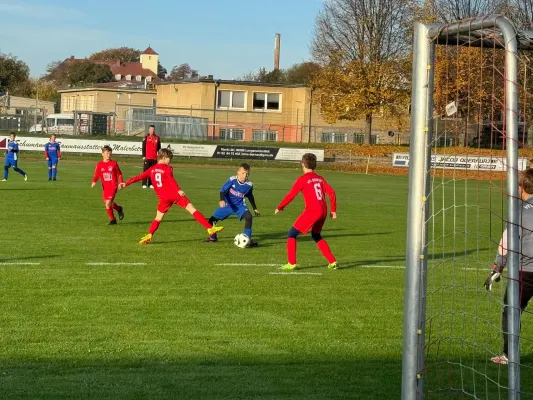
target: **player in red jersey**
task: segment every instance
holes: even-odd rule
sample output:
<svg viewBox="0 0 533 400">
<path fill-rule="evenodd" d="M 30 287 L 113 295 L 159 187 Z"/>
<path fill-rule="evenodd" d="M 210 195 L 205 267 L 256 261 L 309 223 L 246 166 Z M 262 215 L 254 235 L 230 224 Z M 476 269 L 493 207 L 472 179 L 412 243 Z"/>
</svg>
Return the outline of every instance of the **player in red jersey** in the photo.
<svg viewBox="0 0 533 400">
<path fill-rule="evenodd" d="M 179 186 L 173 176 L 173 168 L 169 165 L 173 156 L 171 149 L 161 149 L 158 154 L 158 162 L 153 166 L 144 172 L 120 184 L 119 187 L 123 188 L 141 180 L 150 178 L 154 186 L 155 191 L 159 199 L 156 216 L 150 226 L 148 234 L 143 237 L 139 243 L 144 244 L 151 242 L 153 235 L 157 230 L 166 212 L 175 204 L 186 210 L 203 226 L 207 229 L 209 235 L 212 235 L 224 229 L 220 226 L 214 226 L 198 211 L 194 207 Z"/>
<path fill-rule="evenodd" d="M 107 213 L 110 219 L 109 225 L 116 225 L 117 223 L 114 215 L 114 211 L 118 212 L 119 219 L 122 220 L 124 217 L 123 207 L 117 205 L 114 201 L 119 184 L 123 182 L 123 176 L 117 162 L 111 159 L 112 152 L 112 148 L 106 145 L 102 149 L 102 153 L 103 161 L 99 162 L 96 166 L 91 186 L 94 187 L 99 179 L 102 181 L 103 197 Z"/>
<path fill-rule="evenodd" d="M 317 165 L 317 160 L 315 155 L 311 153 L 307 153 L 303 155 L 301 164 L 304 174 L 297 179 L 290 192 L 288 193 L 275 210 L 275 215 L 281 211 L 296 197 L 299 192 L 302 192 L 305 204 L 305 209 L 295 222 L 288 234 L 287 247 L 288 259 L 288 263 L 279 269 L 290 270 L 296 269 L 296 237 L 301 233 L 305 234 L 311 231 L 312 237 L 317 244 L 320 250 L 329 263 L 328 269 L 338 269 L 338 264 L 327 243 L 321 236 L 321 232 L 327 216 L 327 207 L 325 193 L 329 196 L 331 208 L 331 219 L 336 219 L 336 197 L 335 192 L 322 176 L 318 175 L 314 171 Z"/>
</svg>

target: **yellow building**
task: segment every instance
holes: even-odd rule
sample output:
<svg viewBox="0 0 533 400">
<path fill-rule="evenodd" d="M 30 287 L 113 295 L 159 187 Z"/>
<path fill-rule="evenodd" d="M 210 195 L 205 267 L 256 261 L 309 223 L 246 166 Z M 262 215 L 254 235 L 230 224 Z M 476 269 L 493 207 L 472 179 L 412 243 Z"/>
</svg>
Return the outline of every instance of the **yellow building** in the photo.
<svg viewBox="0 0 533 400">
<path fill-rule="evenodd" d="M 210 126 L 208 134 L 212 138 L 251 141 L 318 142 L 322 141 L 335 142 L 352 142 L 361 138 L 364 131 L 365 121 L 340 121 L 336 124 L 327 124 L 322 118 L 319 105 L 313 103 L 311 90 L 303 85 L 285 85 L 240 81 L 216 80 L 209 78 L 192 81 L 162 82 L 154 84 L 157 91 L 157 114 L 178 115 L 205 118 Z M 372 131 L 380 136 L 379 143 L 389 142 L 397 140 L 399 128 L 403 125 L 404 131 L 408 129 L 405 119 L 403 123 L 378 115 L 374 117 Z M 394 136 L 389 136 L 389 131 L 394 132 Z"/>
</svg>

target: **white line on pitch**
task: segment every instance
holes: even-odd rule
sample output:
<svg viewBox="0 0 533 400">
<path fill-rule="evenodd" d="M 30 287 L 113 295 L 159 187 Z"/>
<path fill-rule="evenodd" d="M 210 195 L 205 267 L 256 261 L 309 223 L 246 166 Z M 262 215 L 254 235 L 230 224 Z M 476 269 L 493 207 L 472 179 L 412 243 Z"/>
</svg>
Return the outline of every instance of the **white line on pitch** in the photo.
<svg viewBox="0 0 533 400">
<path fill-rule="evenodd" d="M 32 262 L 1 262 L 0 265 L 40 265 L 40 263 Z"/>
<path fill-rule="evenodd" d="M 271 272 L 268 274 L 275 275 L 322 275 L 322 273 L 303 272 Z"/>
<path fill-rule="evenodd" d="M 146 263 L 137 263 L 119 262 L 112 263 L 110 262 L 89 262 L 91 263 L 86 263 L 86 265 L 98 266 L 101 265 L 146 265 Z"/>
<path fill-rule="evenodd" d="M 214 264 L 217 266 L 280 266 L 280 264 L 262 264 L 244 263 L 220 263 L 218 264 Z"/>
</svg>

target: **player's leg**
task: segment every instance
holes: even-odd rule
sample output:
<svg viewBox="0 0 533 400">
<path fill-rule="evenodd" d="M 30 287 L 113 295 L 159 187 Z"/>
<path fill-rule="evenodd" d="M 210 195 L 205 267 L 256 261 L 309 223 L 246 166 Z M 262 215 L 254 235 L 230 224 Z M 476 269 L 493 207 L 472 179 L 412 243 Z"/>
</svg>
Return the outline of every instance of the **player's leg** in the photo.
<svg viewBox="0 0 533 400">
<path fill-rule="evenodd" d="M 124 216 L 124 212 L 123 207 L 117 204 L 113 198 L 112 209 L 115 211 L 117 211 L 119 219 L 119 220 L 123 220 Z"/>
<path fill-rule="evenodd" d="M 107 214 L 108 214 L 110 220 L 109 225 L 116 225 L 117 223 L 116 218 L 115 218 L 112 205 L 113 205 L 113 197 L 110 195 L 104 195 L 104 202 Z"/>
<path fill-rule="evenodd" d="M 144 172 L 150 168 L 149 160 L 146 160 L 145 158 L 143 165 L 143 172 Z M 148 183 L 147 179 L 143 179 L 142 182 L 142 187 L 145 188 L 147 187 L 147 183 Z"/>
<path fill-rule="evenodd" d="M 224 220 L 233 214 L 233 211 L 230 206 L 224 206 L 226 207 L 221 207 L 217 208 L 213 214 L 209 219 L 208 222 L 211 226 L 215 226 L 218 221 L 222 221 Z M 217 242 L 218 240 L 217 234 L 216 232 L 212 234 L 204 241 L 207 242 Z"/>
<path fill-rule="evenodd" d="M 249 246 L 247 247 L 256 247 L 258 246 L 258 242 L 256 240 L 252 240 L 252 223 L 253 219 L 252 215 L 248 209 L 247 209 L 243 212 L 241 212 L 239 217 L 242 221 L 244 219 L 245 223 L 244 230 L 244 234 L 250 238 Z"/>
<path fill-rule="evenodd" d="M 321 252 L 328 262 L 328 269 L 338 269 L 338 265 L 336 260 L 330 249 L 328 244 L 325 239 L 322 238 L 321 233 L 325 220 L 325 219 L 321 219 L 314 224 L 311 231 L 312 233 L 312 237 Z"/>
<path fill-rule="evenodd" d="M 52 179 L 52 161 L 50 158 L 47 161 L 48 173 L 48 180 L 51 181 Z"/>
<path fill-rule="evenodd" d="M 157 163 L 156 160 L 149 160 L 149 164 L 148 162 L 149 168 L 153 166 Z M 151 178 L 147 178 L 147 183 L 148 187 L 153 188 L 153 184 L 151 180 Z"/>
<path fill-rule="evenodd" d="M 27 180 L 27 175 L 24 171 L 19 168 L 18 169 L 18 165 L 17 161 L 13 161 L 15 162 L 12 162 L 13 170 L 21 175 Z"/>
<path fill-rule="evenodd" d="M 190 202 L 186 196 L 180 196 L 180 199 L 176 203 L 182 208 L 188 211 L 196 220 L 199 223 L 205 228 L 207 229 L 209 236 L 217 233 L 218 232 L 223 230 L 223 227 L 219 226 L 214 226 L 206 219 L 204 215 L 199 212 Z"/>
<path fill-rule="evenodd" d="M 294 226 L 289 230 L 286 245 L 288 263 L 280 267 L 280 269 L 287 270 L 292 270 L 297 268 L 296 263 L 297 237 L 301 232 Z"/>
<path fill-rule="evenodd" d="M 160 199 L 158 204 L 157 209 L 156 215 L 150 226 L 149 230 L 147 234 L 141 238 L 140 244 L 146 244 L 151 242 L 153 236 L 158 229 L 162 220 L 164 217 L 167 211 L 171 208 L 174 203 L 173 201 L 169 200 Z"/>
<path fill-rule="evenodd" d="M 57 176 L 57 160 L 53 160 L 52 163 L 52 180 L 55 181 Z"/>
<path fill-rule="evenodd" d="M 3 181 L 7 181 L 9 172 L 10 165 L 6 160 L 6 162 L 4 166 L 4 172 Z"/>
</svg>

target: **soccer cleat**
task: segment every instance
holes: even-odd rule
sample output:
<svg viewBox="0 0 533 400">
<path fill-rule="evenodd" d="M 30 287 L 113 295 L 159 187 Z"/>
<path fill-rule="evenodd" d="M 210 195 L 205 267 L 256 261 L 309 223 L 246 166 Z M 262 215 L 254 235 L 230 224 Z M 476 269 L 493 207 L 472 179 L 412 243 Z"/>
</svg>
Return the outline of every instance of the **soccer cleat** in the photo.
<svg viewBox="0 0 533 400">
<path fill-rule="evenodd" d="M 152 234 L 149 233 L 142 237 L 139 243 L 140 244 L 146 244 L 151 242 L 152 238 Z"/>
<path fill-rule="evenodd" d="M 250 240 L 249 245 L 247 247 L 253 248 L 258 247 L 258 241 L 256 240 Z"/>
<path fill-rule="evenodd" d="M 26 175 L 24 175 L 24 181 L 27 181 L 28 180 L 28 176 Z M 55 178 L 54 179 L 55 181 Z"/>
<path fill-rule="evenodd" d="M 279 268 L 279 269 L 284 270 L 292 270 L 297 269 L 297 265 L 296 264 L 292 264 L 288 263 L 280 267 Z"/>
<path fill-rule="evenodd" d="M 218 238 L 214 237 L 216 238 L 209 237 L 205 239 L 204 238 L 203 242 L 210 243 L 214 243 L 218 242 Z"/>
<path fill-rule="evenodd" d="M 8 180 L 6 179 L 2 179 L 1 182 L 5 182 Z"/>
<path fill-rule="evenodd" d="M 48 181 L 51 181 L 52 179 L 53 178 L 48 178 Z"/>
<path fill-rule="evenodd" d="M 222 231 L 224 228 L 221 226 L 214 226 L 211 228 L 207 229 L 209 236 L 211 236 L 217 233 L 218 232 Z"/>
<path fill-rule="evenodd" d="M 142 188 L 145 189 L 148 187 L 145 185 L 143 185 Z"/>
<path fill-rule="evenodd" d="M 340 268 L 337 262 L 335 260 L 335 262 L 328 264 L 328 269 L 340 269 Z"/>
<path fill-rule="evenodd" d="M 154 189 L 154 186 L 152 185 L 148 186 L 153 189 Z"/>
<path fill-rule="evenodd" d="M 508 363 L 508 358 L 504 355 L 500 356 L 496 356 L 491 358 L 491 361 L 494 363 L 498 364 L 507 365 Z"/>
<path fill-rule="evenodd" d="M 116 225 L 117 223 L 116 219 L 112 220 L 107 224 L 110 225 Z"/>
<path fill-rule="evenodd" d="M 57 181 L 56 180 L 55 176 L 54 178 L 52 178 L 53 181 Z"/>
<path fill-rule="evenodd" d="M 120 207 L 119 211 L 118 209 L 118 214 L 119 220 L 123 220 L 124 218 L 124 214 L 123 207 Z"/>
</svg>

